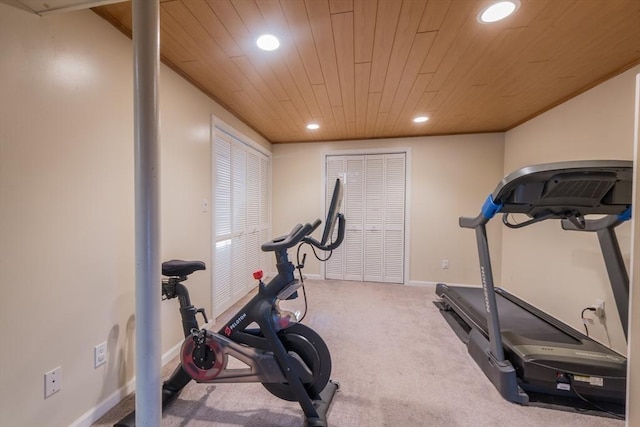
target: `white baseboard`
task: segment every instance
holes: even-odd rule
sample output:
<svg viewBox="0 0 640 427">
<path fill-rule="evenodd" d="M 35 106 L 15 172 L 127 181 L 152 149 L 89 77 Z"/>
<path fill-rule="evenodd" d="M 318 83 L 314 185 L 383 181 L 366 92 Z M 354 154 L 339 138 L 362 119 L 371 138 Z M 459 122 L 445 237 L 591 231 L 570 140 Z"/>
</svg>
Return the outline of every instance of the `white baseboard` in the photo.
<svg viewBox="0 0 640 427">
<path fill-rule="evenodd" d="M 78 418 L 68 427 L 89 427 L 98 420 L 105 414 L 123 400 L 131 393 L 135 391 L 135 376 L 134 378 L 114 392 L 101 402 Z M 183 342 L 181 341 L 163 354 L 161 359 L 162 367 L 179 355 Z M 213 325 L 213 320 L 203 326 L 207 328 Z"/>
<path fill-rule="evenodd" d="M 135 377 L 125 385 L 117 390 L 93 408 L 88 411 L 68 426 L 70 427 L 89 427 L 120 402 L 128 395 L 135 390 Z"/>
<path fill-rule="evenodd" d="M 408 286 L 427 287 L 436 289 L 435 288 L 437 282 L 424 281 L 419 281 L 411 280 L 405 283 Z"/>
</svg>

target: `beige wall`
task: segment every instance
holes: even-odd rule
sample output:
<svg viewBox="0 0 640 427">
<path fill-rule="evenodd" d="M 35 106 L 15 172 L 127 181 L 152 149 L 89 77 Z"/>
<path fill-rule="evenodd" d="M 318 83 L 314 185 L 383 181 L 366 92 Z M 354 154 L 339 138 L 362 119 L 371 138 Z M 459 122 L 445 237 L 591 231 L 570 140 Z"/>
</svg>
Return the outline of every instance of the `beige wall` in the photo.
<svg viewBox="0 0 640 427">
<path fill-rule="evenodd" d="M 596 299 L 605 300 L 605 322 L 597 321 L 588 329 L 592 337 L 622 353 L 626 353 L 626 343 L 596 235 L 591 233 L 563 232 L 556 221 L 549 221 L 518 230 L 505 229 L 503 233 L 503 255 L 502 286 L 577 329 L 584 330 L 579 313 L 583 308 L 594 304 Z M 529 164 L 570 160 L 597 159 L 616 159 L 631 160 L 633 153 L 634 78 L 640 67 L 636 67 L 506 133 L 504 173 Z M 617 228 L 617 234 L 627 268 L 629 263 L 631 228 L 628 223 Z"/>
<path fill-rule="evenodd" d="M 484 200 L 502 177 L 503 151 L 503 134 L 485 134 L 457 136 L 413 138 L 273 145 L 273 229 L 275 235 L 287 233 L 295 223 L 310 222 L 323 216 L 324 154 L 352 150 L 390 149 L 409 148 L 411 157 L 409 186 L 410 270 L 406 283 L 417 282 L 479 283 L 479 271 L 474 232 L 458 228 L 458 217 L 462 214 L 472 216 L 477 215 Z M 500 228 L 490 224 L 494 269 L 500 270 Z M 305 272 L 309 274 L 320 274 L 320 267 L 310 254 Z M 449 259 L 449 269 L 444 271 L 441 267 L 441 259 Z"/>
<path fill-rule="evenodd" d="M 134 251 L 132 65 L 131 41 L 89 11 L 40 17 L 0 4 L 0 293 L 0 426 L 59 426 L 90 417 L 85 413 L 118 396 L 117 391 L 131 380 L 133 368 Z M 211 112 L 273 152 L 273 234 L 287 233 L 294 224 L 322 217 L 322 157 L 328 152 L 386 147 L 410 148 L 410 282 L 478 283 L 478 263 L 473 232 L 458 228 L 458 215 L 474 215 L 505 172 L 530 163 L 583 158 L 631 158 L 632 118 L 629 102 L 636 68 L 504 135 L 498 134 L 269 146 L 271 145 L 171 71 L 162 66 L 160 92 L 162 163 L 162 258 L 210 259 L 210 213 L 201 213 L 201 199 L 210 197 L 209 121 Z M 505 230 L 494 220 L 489 229 L 495 273 L 507 287 L 579 329 L 579 309 L 599 298 L 606 298 L 608 311 L 614 307 L 596 242 L 588 236 L 557 233 L 557 228 L 544 224 L 518 231 Z M 181 341 L 175 301 L 162 303 L 162 348 L 164 353 Z M 211 311 L 210 273 L 201 272 L 189 281 L 194 303 Z M 62 390 L 47 400 L 43 398 L 43 373 L 62 365 Z M 606 324 L 615 348 L 625 350 L 616 316 L 609 314 Z M 108 364 L 93 369 L 93 346 L 108 341 Z M 628 262 L 630 228 L 624 225 L 618 233 Z M 555 239 L 551 257 L 541 255 L 547 239 Z M 602 324 L 592 327 L 597 338 L 607 343 Z M 309 261 L 308 274 L 320 274 L 319 263 Z M 440 260 L 450 261 L 449 271 L 440 269 Z M 531 257 L 523 260 L 516 253 Z"/>
<path fill-rule="evenodd" d="M 110 398 L 133 378 L 134 244 L 132 42 L 89 10 L 40 17 L 0 3 L 0 257 L 0 426 L 67 426 Z M 210 118 L 213 113 L 269 149 L 271 145 L 163 65 L 160 76 L 162 223 L 162 258 L 189 258 L 210 261 L 210 213 L 201 213 L 202 198 L 210 199 Z M 176 300 L 162 303 L 162 348 L 165 353 L 182 340 Z M 189 281 L 193 302 L 211 312 L 210 271 L 198 273 Z M 43 373 L 62 365 L 62 391 L 44 400 Z M 93 346 L 108 341 L 108 364 L 93 369 Z"/>
</svg>

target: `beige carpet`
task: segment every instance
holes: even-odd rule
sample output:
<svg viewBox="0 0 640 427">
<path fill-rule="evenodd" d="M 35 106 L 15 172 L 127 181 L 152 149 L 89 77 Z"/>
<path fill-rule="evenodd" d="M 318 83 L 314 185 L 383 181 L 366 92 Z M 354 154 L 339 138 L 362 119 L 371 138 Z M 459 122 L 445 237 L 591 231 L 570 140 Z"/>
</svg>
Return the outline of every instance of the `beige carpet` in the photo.
<svg viewBox="0 0 640 427">
<path fill-rule="evenodd" d="M 474 426 L 530 426 L 623 427 L 624 421 L 535 407 L 524 407 L 504 401 L 468 354 L 465 346 L 455 335 L 432 303 L 435 296 L 432 288 L 370 283 L 306 280 L 309 308 L 303 323 L 315 329 L 324 339 L 331 351 L 333 363 L 332 378 L 342 384 L 329 414 L 329 424 L 336 427 L 374 426 Z M 299 426 L 303 424 L 302 412 L 297 403 L 283 401 L 273 396 L 259 384 L 202 384 L 190 383 L 163 414 L 162 425 L 171 427 L 226 426 Z M 94 426 L 111 426 L 134 407 L 131 395 L 100 419 Z M 162 370 L 168 376 L 177 362 L 177 358 Z M 302 307 L 301 297 L 287 306 Z"/>
</svg>

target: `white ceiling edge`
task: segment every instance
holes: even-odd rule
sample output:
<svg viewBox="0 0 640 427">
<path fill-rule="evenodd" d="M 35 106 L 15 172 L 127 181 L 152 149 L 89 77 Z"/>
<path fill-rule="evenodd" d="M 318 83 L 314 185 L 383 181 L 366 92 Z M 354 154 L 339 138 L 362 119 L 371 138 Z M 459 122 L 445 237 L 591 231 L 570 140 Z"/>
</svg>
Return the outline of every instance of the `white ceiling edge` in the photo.
<svg viewBox="0 0 640 427">
<path fill-rule="evenodd" d="M 122 2 L 126 0 L 50 0 L 46 1 L 38 0 L 0 0 L 0 3 L 4 3 L 25 10 L 30 11 L 39 15 L 43 15 L 73 11 L 110 4 Z"/>
</svg>

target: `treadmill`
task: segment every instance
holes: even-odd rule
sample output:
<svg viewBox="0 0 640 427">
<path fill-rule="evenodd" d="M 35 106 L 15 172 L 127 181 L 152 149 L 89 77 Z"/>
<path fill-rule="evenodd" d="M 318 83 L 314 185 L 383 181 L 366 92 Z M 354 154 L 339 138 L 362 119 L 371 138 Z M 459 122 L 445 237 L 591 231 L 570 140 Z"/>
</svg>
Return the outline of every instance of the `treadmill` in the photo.
<svg viewBox="0 0 640 427">
<path fill-rule="evenodd" d="M 507 227 L 517 229 L 547 220 L 559 220 L 563 230 L 595 233 L 599 241 L 621 322 L 626 336 L 628 324 L 629 280 L 614 228 L 631 218 L 633 161 L 596 160 L 552 163 L 525 167 L 507 175 L 487 198 L 476 218 L 460 217 L 460 227 L 475 229 L 479 256 L 482 287 L 449 286 L 440 282 L 436 287 L 436 294 L 440 299 L 434 302 L 457 335 L 466 343 L 471 356 L 506 400 L 524 405 L 533 404 L 563 409 L 573 409 L 624 416 L 626 391 L 627 359 L 621 355 L 502 289 L 494 287 L 485 225 L 498 213 L 503 213 L 503 222 Z M 526 221 L 515 223 L 509 216 L 514 214 L 527 215 Z M 587 219 L 587 215 L 597 215 L 596 219 Z"/>
</svg>

